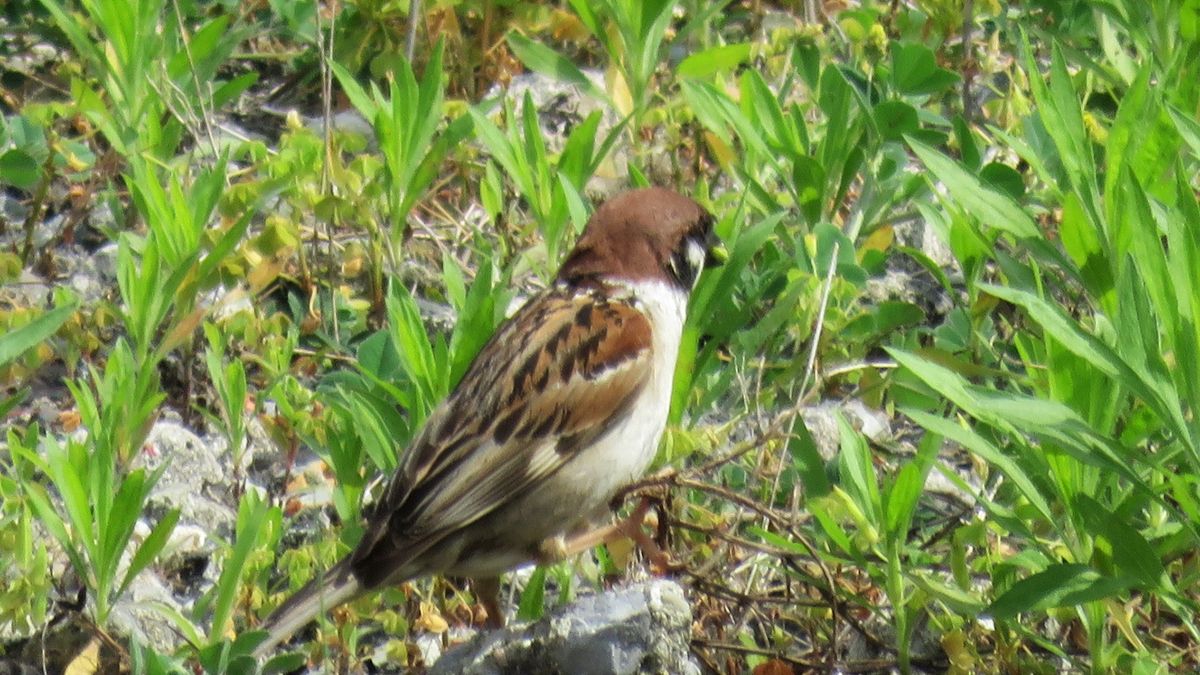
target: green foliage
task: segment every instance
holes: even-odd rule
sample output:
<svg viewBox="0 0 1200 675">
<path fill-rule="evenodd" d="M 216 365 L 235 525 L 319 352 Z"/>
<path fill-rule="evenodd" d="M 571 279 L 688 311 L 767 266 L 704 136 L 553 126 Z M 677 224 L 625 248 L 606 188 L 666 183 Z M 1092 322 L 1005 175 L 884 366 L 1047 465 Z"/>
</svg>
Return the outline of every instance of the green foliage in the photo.
<svg viewBox="0 0 1200 675">
<path fill-rule="evenodd" d="M 37 514 L 24 489 L 24 484 L 32 482 L 36 479 L 34 467 L 15 457 L 11 460 L 0 462 L 0 516 L 0 558 L 4 562 L 0 569 L 0 579 L 5 579 L 4 590 L 0 592 L 0 624 L 8 627 L 17 634 L 31 634 L 46 622 L 48 614 L 48 596 L 51 584 L 48 548 L 35 529 Z M 6 440 L 10 453 L 16 454 L 13 449 L 28 447 L 29 440 L 37 437 L 39 431 L 36 426 L 25 432 L 24 438 L 14 429 L 9 429 Z"/>
<path fill-rule="evenodd" d="M 179 516 L 178 510 L 169 512 L 157 522 L 142 541 L 131 546 L 134 527 L 144 508 L 151 489 L 166 465 L 149 474 L 142 468 L 122 473 L 117 455 L 109 445 L 101 443 L 90 450 L 81 443 L 72 440 L 62 444 L 52 438 L 47 438 L 46 458 L 39 456 L 31 448 L 12 446 L 10 451 L 49 478 L 62 502 L 61 510 L 52 503 L 50 495 L 40 483 L 28 479 L 23 486 L 30 505 L 40 522 L 63 548 L 73 567 L 92 591 L 96 621 L 102 625 L 107 621 L 113 602 L 154 559 L 165 544 Z M 121 562 L 128 547 L 131 554 L 128 564 L 122 567 Z"/>
<path fill-rule="evenodd" d="M 205 354 L 205 362 L 208 373 L 218 397 L 219 416 L 208 415 L 209 421 L 222 430 L 233 458 L 233 465 L 239 472 L 243 466 L 243 456 L 246 449 L 246 432 L 243 414 L 247 393 L 247 384 L 244 364 L 239 360 L 231 360 L 226 363 L 226 338 L 216 326 L 207 322 L 203 327 L 208 344 Z"/>
<path fill-rule="evenodd" d="M 572 131 L 556 160 L 549 156 L 536 110 L 527 91 L 519 119 L 508 101 L 503 109 L 508 131 L 503 131 L 482 112 L 473 108 L 470 113 L 474 121 L 476 133 L 530 210 L 533 222 L 537 224 L 546 250 L 545 276 L 550 276 L 559 264 L 567 246 L 582 229 L 588 217 L 581 192 L 616 142 L 622 125 L 612 128 L 597 149 L 596 142 L 602 115 L 595 111 Z M 490 163 L 487 169 L 488 180 L 481 185 L 481 199 L 495 221 L 500 212 L 504 194 L 499 184 L 499 174 Z"/>
<path fill-rule="evenodd" d="M 331 66 L 345 92 L 359 112 L 372 122 L 384 159 L 388 215 L 391 222 L 390 238 L 394 246 L 398 244 L 407 225 L 407 218 L 414 205 L 437 175 L 437 171 L 449 147 L 460 140 L 463 132 L 461 125 L 438 138 L 437 134 L 443 115 L 444 85 L 442 67 L 442 47 L 440 43 L 435 49 L 421 81 L 417 81 L 409 64 L 401 58 L 391 78 L 387 97 L 374 85 L 369 96 L 358 84 L 351 73 L 334 61 Z"/>
<path fill-rule="evenodd" d="M 253 81 L 250 76 L 223 82 L 217 79 L 217 70 L 238 43 L 240 30 L 231 31 L 230 16 L 222 15 L 202 24 L 196 31 L 185 35 L 179 5 L 174 5 L 169 15 L 163 0 L 139 0 L 133 4 L 111 0 L 89 0 L 82 3 L 82 13 L 56 0 L 43 0 L 45 6 L 87 70 L 92 82 L 77 79 L 72 82 L 72 97 L 114 149 L 135 165 L 143 162 L 143 151 L 162 161 L 172 158 L 178 146 L 186 119 L 205 118 L 205 111 L 233 100 Z M 162 17 L 173 14 L 176 21 L 164 21 Z"/>
<path fill-rule="evenodd" d="M 1197 601 L 1180 593 L 1169 570 L 1179 551 L 1197 546 L 1200 524 L 1186 477 L 1197 472 L 1196 379 L 1177 364 L 1196 362 L 1200 333 L 1196 332 L 1197 243 L 1190 223 L 1199 206 L 1194 189 L 1184 186 L 1198 157 L 1180 142 L 1184 132 L 1168 117 L 1165 95 L 1148 89 L 1149 66 L 1131 82 L 1107 130 L 1107 145 L 1095 146 L 1061 49 L 1055 48 L 1048 79 L 1030 78 L 1036 106 L 1025 142 L 1016 146 L 1062 203 L 1061 251 L 1023 206 L 936 151 L 914 143 L 914 148 L 934 177 L 946 185 L 952 225 L 987 241 L 1010 236 L 1034 256 L 1027 260 L 1005 254 L 1003 248 L 979 249 L 973 254 L 1000 266 L 1004 285 L 971 278 L 970 292 L 1008 303 L 1019 312 L 1012 319 L 1012 357 L 1021 370 L 1005 377 L 1006 387 L 974 382 L 966 374 L 909 353 L 893 352 L 899 362 L 973 420 L 972 428 L 956 427 L 914 409 L 907 413 L 930 430 L 945 434 L 989 460 L 1035 509 L 1014 520 L 1009 503 L 985 501 L 990 513 L 1039 553 L 1026 578 L 999 585 L 988 611 L 994 618 L 1013 621 L 1023 614 L 1059 607 L 1075 607 L 1087 633 L 1093 669 L 1115 667 L 1103 601 L 1137 591 L 1155 595 L 1193 627 Z M 1056 532 L 1054 548 L 1044 545 L 1046 530 Z M 1137 127 L 1144 140 L 1137 146 L 1129 142 Z M 1156 157 L 1142 161 L 1145 148 L 1155 148 Z"/>
<path fill-rule="evenodd" d="M 254 619 L 280 599 L 266 589 L 302 583 L 361 537 L 362 512 L 426 418 L 455 385 L 517 298 L 549 281 L 607 184 L 670 184 L 714 211 L 729 261 L 700 278 L 684 330 L 662 460 L 681 472 L 662 511 L 699 599 L 697 647 L 754 669 L 774 659 L 841 664 L 848 620 L 898 670 L 1035 671 L 1050 654 L 1077 671 L 1142 672 L 1196 668 L 1196 549 L 1200 541 L 1200 234 L 1200 121 L 1197 3 L 852 3 L 813 17 L 776 5 L 622 0 L 542 5 L 478 2 L 426 3 L 414 18 L 407 3 L 352 0 L 334 17 L 316 3 L 219 4 L 41 0 L 42 11 L 12 10 L 5 17 L 69 53 L 45 70 L 7 70 L 0 134 L 0 182 L 13 196 L 0 215 L 0 290 L 70 280 L 72 237 L 100 204 L 113 214 L 96 235 L 114 251 L 116 288 L 105 294 L 0 295 L 0 413 L 11 417 L 0 455 L 0 623 L 29 635 L 52 620 L 56 569 L 67 563 L 86 588 L 95 625 L 108 631 L 113 604 L 162 553 L 179 513 L 147 514 L 148 496 L 162 470 L 139 469 L 138 454 L 164 407 L 198 408 L 227 443 L 239 513 L 231 541 L 212 535 L 217 576 L 188 611 L 157 608 L 188 644 L 170 655 L 134 643 L 124 663 L 136 673 L 251 672 Z M 266 672 L 353 667 L 373 627 L 364 606 L 395 639 L 383 648 L 404 667 L 419 668 L 408 633 L 471 621 L 468 595 L 420 582 L 349 608 L 320 632 L 325 648 L 264 663 Z M 277 139 L 229 132 L 260 72 L 277 84 L 279 63 L 302 100 L 321 76 L 371 125 L 367 135 L 290 114 Z M 537 569 L 519 597 L 518 616 L 535 620 L 553 598 L 622 573 L 619 551 Z M 339 527 L 275 558 L 297 509 L 296 484 L 326 480 Z M 575 87 L 598 107 L 580 115 L 534 96 L 475 96 L 523 67 Z M 36 424 L 27 399 L 60 359 L 75 411 Z M 872 434 L 842 412 L 820 433 L 810 413 L 857 406 L 879 412 L 896 434 Z M 291 486 L 246 458 L 257 429 L 262 428 Z M 315 450 L 330 476 L 294 475 L 302 448 Z M 884 282 L 900 274 L 920 284 L 892 290 Z M 953 487 L 952 497 L 926 491 L 935 479 Z M 417 63 L 402 57 L 415 26 Z"/>
<path fill-rule="evenodd" d="M 25 117 L 19 115 L 0 120 L 0 183 L 31 191 L 41 179 L 41 165 L 49 155 L 44 131 Z"/>
<path fill-rule="evenodd" d="M 234 542 L 225 559 L 219 579 L 209 594 L 199 600 L 193 611 L 195 622 L 211 618 L 211 623 L 204 643 L 208 649 L 224 652 L 229 649 L 243 658 L 249 657 L 249 647 L 243 646 L 240 638 L 230 647 L 222 639 L 233 630 L 233 614 L 235 603 L 244 592 L 244 585 L 251 580 L 256 567 L 249 562 L 256 552 L 274 545 L 282 532 L 282 513 L 278 507 L 273 507 L 250 491 L 240 501 Z"/>
<path fill-rule="evenodd" d="M 600 43 L 610 66 L 607 94 L 603 94 L 580 70 L 554 51 L 517 33 L 509 33 L 508 42 L 516 55 L 531 69 L 582 87 L 584 91 L 612 105 L 621 116 L 633 118 L 632 131 L 638 132 L 650 105 L 654 89 L 653 79 L 662 59 L 662 52 L 675 0 L 652 0 L 645 2 L 630 0 L 605 0 L 598 2 L 571 0 L 570 4 L 583 28 Z"/>
</svg>

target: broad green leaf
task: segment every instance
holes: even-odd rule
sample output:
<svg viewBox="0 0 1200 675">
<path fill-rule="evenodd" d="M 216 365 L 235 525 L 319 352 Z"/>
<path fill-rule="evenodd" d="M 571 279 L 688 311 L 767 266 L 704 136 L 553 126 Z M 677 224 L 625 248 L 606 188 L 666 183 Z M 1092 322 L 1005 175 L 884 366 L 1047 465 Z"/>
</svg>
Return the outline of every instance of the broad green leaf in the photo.
<svg viewBox="0 0 1200 675">
<path fill-rule="evenodd" d="M 1081 197 L 1081 201 L 1091 220 L 1096 223 L 1103 222 L 1092 144 L 1088 137 L 1084 123 L 1081 105 L 1060 46 L 1055 42 L 1052 51 L 1050 74 L 1042 74 L 1033 58 L 1033 50 L 1025 44 L 1026 68 L 1037 106 L 1037 115 L 1058 151 L 1058 158 L 1066 171 L 1071 188 Z"/>
<path fill-rule="evenodd" d="M 570 181 L 573 185 L 584 186 L 599 160 L 594 160 L 596 136 L 603 115 L 598 111 L 594 111 L 573 129 L 568 137 L 556 165 L 562 178 Z"/>
<path fill-rule="evenodd" d="M 893 84 L 902 94 L 916 96 L 938 93 L 956 84 L 959 79 L 958 75 L 937 65 L 935 55 L 930 48 L 920 43 L 902 42 L 893 45 L 892 52 Z"/>
<path fill-rule="evenodd" d="M 816 224 L 823 217 L 823 210 L 827 201 L 825 192 L 826 186 L 826 172 L 819 162 L 809 156 L 798 156 L 793 159 L 792 187 L 800 207 L 810 225 Z"/>
<path fill-rule="evenodd" d="M 910 581 L 940 602 L 944 603 L 954 611 L 965 616 L 977 616 L 984 610 L 985 605 L 975 596 L 952 585 L 944 583 L 931 575 L 919 573 L 907 576 Z"/>
<path fill-rule="evenodd" d="M 787 448 L 793 459 L 794 464 L 801 477 L 805 490 L 806 499 L 813 499 L 828 495 L 832 489 L 826 473 L 825 462 L 819 452 L 815 442 L 802 417 L 798 416 L 793 425 L 791 434 L 788 439 Z"/>
<path fill-rule="evenodd" d="M 780 149 L 786 157 L 798 156 L 807 154 L 809 142 L 803 114 L 794 102 L 785 114 L 777 95 L 766 82 L 756 69 L 746 69 L 740 80 L 740 88 L 742 109 L 751 122 L 765 134 L 765 140 L 771 147 Z"/>
<path fill-rule="evenodd" d="M 1188 426 L 1176 399 L 1168 395 L 1171 385 L 1155 380 L 1149 380 L 1132 368 L 1110 347 L 1094 336 L 1087 333 L 1060 308 L 1028 292 L 989 284 L 981 284 L 980 288 L 990 294 L 1023 307 L 1038 324 L 1050 335 L 1073 353 L 1087 361 L 1101 372 L 1128 388 L 1152 406 L 1164 421 L 1181 440 L 1189 439 Z"/>
<path fill-rule="evenodd" d="M 986 608 L 985 614 L 995 619 L 1004 620 L 1026 612 L 1037 612 L 1058 607 L 1070 607 L 1115 596 L 1129 588 L 1131 579 L 1124 577 L 1106 577 L 1090 567 L 1080 564 L 1055 564 L 1018 582 Z"/>
<path fill-rule="evenodd" d="M 1186 40 L 1193 43 L 1200 39 L 1200 0 L 1184 0 L 1179 5 L 1179 26 L 1181 36 Z"/>
<path fill-rule="evenodd" d="M 204 638 L 194 622 L 187 618 L 176 605 L 172 605 L 161 601 L 153 600 L 148 600 L 144 603 L 149 609 L 158 614 L 169 623 L 172 628 L 178 631 L 183 638 L 194 645 L 204 644 Z M 259 634 L 266 636 L 265 631 Z M 255 631 L 245 631 L 250 634 Z M 139 672 L 135 667 L 133 672 Z"/>
<path fill-rule="evenodd" d="M 705 273 L 692 296 L 688 318 L 689 325 L 702 324 L 713 319 L 710 315 L 720 309 L 720 303 L 728 302 L 747 267 L 753 258 L 762 248 L 786 214 L 781 212 L 771 215 L 738 233 L 736 241 L 727 243 L 730 249 L 729 259 L 720 267 Z"/>
<path fill-rule="evenodd" d="M 0 184 L 8 184 L 27 191 L 32 189 L 38 182 L 40 175 L 40 169 L 36 161 L 26 152 L 18 148 L 12 148 L 0 155 Z"/>
<path fill-rule="evenodd" d="M 241 588 L 241 580 L 247 559 L 258 543 L 260 529 L 267 520 L 269 504 L 255 496 L 243 498 L 239 510 L 238 529 L 234 543 L 229 555 L 225 560 L 215 587 L 216 595 L 213 612 L 213 618 L 208 638 L 210 643 L 218 641 L 227 629 L 227 622 L 231 618 L 233 605 Z"/>
<path fill-rule="evenodd" d="M 910 139 L 909 143 L 916 155 L 945 187 L 952 199 L 962 205 L 986 227 L 1008 232 L 1022 239 L 1040 239 L 1042 235 L 1034 220 L 1008 196 L 983 185 L 980 180 L 962 168 L 958 163 L 919 141 Z"/>
<path fill-rule="evenodd" d="M 138 469 L 130 473 L 122 480 L 113 499 L 112 508 L 105 519 L 104 514 L 97 513 L 96 517 L 102 533 L 100 568 L 106 582 L 116 579 L 118 564 L 123 553 L 128 545 L 144 504 L 145 497 L 150 487 L 144 469 Z"/>
<path fill-rule="evenodd" d="M 981 163 L 981 155 L 976 137 L 962 116 L 960 115 L 955 117 L 952 123 L 962 162 L 968 169 L 977 170 Z"/>
<path fill-rule="evenodd" d="M 1063 246 L 1080 271 L 1081 276 L 1091 292 L 1108 310 L 1112 310 L 1111 299 L 1114 284 L 1108 256 L 1101 238 L 1103 233 L 1098 231 L 1087 217 L 1075 193 L 1069 193 L 1064 196 L 1062 207 L 1062 215 L 1059 233 Z"/>
<path fill-rule="evenodd" d="M 67 452 L 58 442 L 53 441 L 47 453 L 50 474 L 62 500 L 68 517 L 66 522 L 74 532 L 73 542 L 82 543 L 92 561 L 96 561 L 100 553 L 93 544 L 94 531 L 90 505 L 82 477 L 78 472 L 87 470 L 86 466 L 74 467 L 70 461 Z"/>
<path fill-rule="evenodd" d="M 829 512 L 825 505 L 835 503 L 836 497 L 832 491 L 829 496 L 807 501 L 805 506 L 817 521 L 826 537 L 843 552 L 850 557 L 862 568 L 869 566 L 865 556 L 846 531 Z"/>
<path fill-rule="evenodd" d="M 727 130 L 732 127 L 741 142 L 758 156 L 769 162 L 773 159 L 759 131 L 727 95 L 709 83 L 692 80 L 683 80 L 681 86 L 684 96 L 699 120 L 712 132 L 728 143 L 733 141 Z"/>
<path fill-rule="evenodd" d="M 349 411 L 354 421 L 355 433 L 362 444 L 362 448 L 381 471 L 387 473 L 394 471 L 398 462 L 398 447 L 390 431 L 371 402 L 365 395 L 354 391 L 348 395 Z M 339 466 L 337 468 L 338 475 L 358 475 L 358 466 Z"/>
<path fill-rule="evenodd" d="M 937 457 L 942 441 L 941 437 L 934 433 L 927 433 L 921 440 L 916 457 L 904 465 L 885 493 L 884 504 L 887 529 L 894 541 L 901 542 L 906 540 L 912 517 L 924 488 L 927 476 Z"/>
<path fill-rule="evenodd" d="M 919 119 L 916 109 L 903 101 L 891 100 L 878 104 L 873 111 L 875 122 L 881 136 L 885 140 L 900 140 L 906 135 L 916 133 L 919 128 Z"/>
<path fill-rule="evenodd" d="M 264 664 L 262 670 L 262 675 L 270 675 L 292 673 L 299 670 L 303 670 L 307 663 L 307 656 L 301 652 L 293 652 L 273 657 Z M 265 639 L 267 633 L 264 631 L 262 634 Z"/>
<path fill-rule="evenodd" d="M 982 182 L 991 188 L 1016 200 L 1021 198 L 1025 191 L 1025 185 L 1022 176 L 1014 169 L 1006 164 L 998 162 L 991 162 L 980 169 L 979 177 Z"/>
<path fill-rule="evenodd" d="M 676 76 L 683 78 L 703 78 L 719 72 L 731 70 L 750 58 L 751 52 L 751 44 L 747 42 L 718 46 L 691 54 L 682 60 L 676 68 Z"/>
<path fill-rule="evenodd" d="M 948 368 L 912 353 L 895 348 L 887 348 L 888 353 L 902 366 L 911 371 L 921 379 L 951 401 L 964 408 L 972 408 L 977 406 L 977 400 L 974 393 L 969 387 L 966 380 Z"/>
<path fill-rule="evenodd" d="M 538 565 L 530 576 L 520 597 L 517 614 L 518 621 L 534 621 L 541 618 L 544 610 L 544 602 L 546 575 L 546 566 Z"/>
<path fill-rule="evenodd" d="M 625 47 L 628 57 L 633 56 L 633 62 L 629 70 L 633 71 L 636 101 L 640 105 L 646 105 L 647 88 L 650 84 L 650 80 L 659 64 L 661 46 L 667 29 L 671 21 L 676 0 L 643 0 L 639 3 L 630 3 L 635 7 L 640 5 L 641 12 L 637 33 L 632 35 L 626 30 Z M 613 6 L 621 7 L 623 3 L 618 3 Z M 618 25 L 624 22 L 618 21 Z"/>
<path fill-rule="evenodd" d="M 816 158 L 828 175 L 840 176 L 850 172 L 848 167 L 852 166 L 856 152 L 861 155 L 861 150 L 857 147 L 863 132 L 855 111 L 855 93 L 842 71 L 836 67 L 825 67 L 822 72 L 818 88 L 818 105 L 828 120 L 835 121 L 826 125 L 824 141 L 817 145 Z M 836 203 L 841 197 L 840 192 L 830 198 Z"/>
<path fill-rule="evenodd" d="M 839 431 L 840 445 L 838 458 L 841 469 L 842 484 L 847 488 L 846 492 L 854 497 L 865 518 L 877 529 L 883 530 L 883 506 L 877 479 L 869 449 L 863 439 L 849 424 L 840 412 L 835 415 Z"/>
<path fill-rule="evenodd" d="M 1160 556 L 1143 536 L 1124 518 L 1112 512 L 1090 496 L 1082 494 L 1078 496 L 1077 508 L 1094 536 L 1103 537 L 1109 541 L 1113 560 L 1118 570 L 1137 579 L 1144 588 L 1156 590 L 1170 587 L 1170 580 L 1166 575 Z"/>
<path fill-rule="evenodd" d="M 519 152 L 514 142 L 494 123 L 482 111 L 473 107 L 468 111 L 473 120 L 476 135 L 492 154 L 494 159 L 501 167 L 522 194 L 531 195 L 535 194 L 535 184 L 532 167 L 528 166 L 524 154 Z"/>
<path fill-rule="evenodd" d="M 151 564 L 165 546 L 179 519 L 181 512 L 177 509 L 172 509 L 163 516 L 137 548 L 126 571 L 122 583 L 114 595 L 121 595 L 134 580 L 141 571 Z"/>
<path fill-rule="evenodd" d="M 1200 122 L 1193 116 L 1174 106 L 1168 106 L 1168 112 L 1178 132 L 1190 148 L 1194 156 L 1200 157 Z M 1196 4 L 1200 7 L 1200 0 L 1196 0 Z"/>
<path fill-rule="evenodd" d="M 79 546 L 68 530 L 68 523 L 63 520 L 57 511 L 51 504 L 49 496 L 43 486 L 35 484 L 25 484 L 25 493 L 32 511 L 40 523 L 61 546 L 68 556 L 74 569 L 83 571 L 87 570 L 85 549 Z"/>
<path fill-rule="evenodd" d="M 587 0 L 569 0 L 570 5 L 574 10 L 580 21 L 593 35 L 607 46 L 606 40 L 608 39 L 606 32 L 595 12 L 593 8 L 593 4 L 597 4 Z"/>
</svg>

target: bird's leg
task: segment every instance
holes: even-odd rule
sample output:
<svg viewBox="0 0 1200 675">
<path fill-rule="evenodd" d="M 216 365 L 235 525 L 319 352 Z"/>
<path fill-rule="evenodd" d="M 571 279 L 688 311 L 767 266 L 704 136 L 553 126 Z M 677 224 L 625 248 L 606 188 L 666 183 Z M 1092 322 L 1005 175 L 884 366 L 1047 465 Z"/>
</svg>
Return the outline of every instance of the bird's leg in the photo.
<svg viewBox="0 0 1200 675">
<path fill-rule="evenodd" d="M 477 600 L 484 608 L 487 614 L 486 626 L 491 629 L 503 628 L 505 624 L 505 618 L 499 600 L 500 580 L 497 576 L 472 579 L 472 587 Z"/>
<path fill-rule="evenodd" d="M 550 565 L 558 562 L 566 558 L 570 553 L 567 549 L 567 543 L 562 536 L 555 536 L 542 541 L 538 547 L 534 555 L 534 560 L 537 564 L 544 565 Z"/>
<path fill-rule="evenodd" d="M 662 571 L 670 571 L 678 567 L 654 540 L 642 528 L 652 504 L 651 499 L 643 498 L 628 518 L 612 524 L 583 533 L 565 542 L 561 542 L 563 557 L 573 555 L 603 543 L 607 544 L 623 537 L 627 537 L 634 541 L 652 565 Z"/>
</svg>

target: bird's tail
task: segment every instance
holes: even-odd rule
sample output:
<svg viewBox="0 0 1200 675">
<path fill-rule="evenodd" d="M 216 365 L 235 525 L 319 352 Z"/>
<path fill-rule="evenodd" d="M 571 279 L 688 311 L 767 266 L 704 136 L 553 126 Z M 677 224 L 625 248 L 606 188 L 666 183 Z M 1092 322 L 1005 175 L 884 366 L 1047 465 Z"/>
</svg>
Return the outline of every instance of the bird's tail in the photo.
<svg viewBox="0 0 1200 675">
<path fill-rule="evenodd" d="M 322 613 L 354 598 L 362 592 L 361 584 L 350 570 L 349 559 L 343 559 L 331 569 L 308 583 L 273 612 L 264 622 L 260 629 L 268 631 L 268 638 L 255 649 L 254 656 L 260 659 L 271 653 L 275 647 Z"/>
</svg>

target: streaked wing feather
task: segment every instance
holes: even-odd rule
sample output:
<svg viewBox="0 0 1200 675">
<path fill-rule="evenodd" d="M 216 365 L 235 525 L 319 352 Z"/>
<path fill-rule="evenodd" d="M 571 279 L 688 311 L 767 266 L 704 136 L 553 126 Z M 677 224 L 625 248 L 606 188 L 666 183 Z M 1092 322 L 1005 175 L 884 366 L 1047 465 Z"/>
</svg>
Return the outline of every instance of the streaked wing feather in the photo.
<svg viewBox="0 0 1200 675">
<path fill-rule="evenodd" d="M 368 527 L 378 534 L 361 543 L 355 559 L 364 559 L 385 538 L 398 548 L 443 535 L 472 523 L 551 476 L 579 450 L 607 428 L 609 421 L 622 412 L 648 380 L 652 330 L 645 315 L 626 301 L 594 293 L 570 293 L 553 288 L 522 309 L 493 335 L 449 398 L 435 410 L 409 451 L 372 518 L 373 524 L 387 521 L 387 528 Z"/>
</svg>

